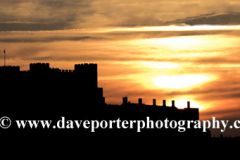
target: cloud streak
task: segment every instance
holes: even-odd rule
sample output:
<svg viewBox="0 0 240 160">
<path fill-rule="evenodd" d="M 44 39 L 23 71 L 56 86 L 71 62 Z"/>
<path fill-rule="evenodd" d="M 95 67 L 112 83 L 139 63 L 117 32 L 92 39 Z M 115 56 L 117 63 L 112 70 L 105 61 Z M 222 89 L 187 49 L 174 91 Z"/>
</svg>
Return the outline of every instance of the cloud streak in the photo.
<svg viewBox="0 0 240 160">
<path fill-rule="evenodd" d="M 211 1 L 203 0 L 196 2 L 185 0 L 165 0 L 161 1 L 155 0 L 142 0 L 137 2 L 121 0 L 110 1 L 108 0 L 90 0 L 86 1 L 82 0 L 76 1 L 50 0 L 26 0 L 22 1 L 14 0 L 9 0 L 7 1 L 1 1 L 0 10 L 0 20 L 1 26 L 0 30 L 5 31 L 22 30 L 26 31 L 41 30 L 55 30 L 72 29 L 87 28 L 110 27 L 118 27 L 149 26 L 158 26 L 178 23 L 195 24 L 221 24 L 225 25 L 230 24 L 239 24 L 239 12 L 240 2 L 233 0 L 215 0 Z M 13 22 L 20 22 L 22 23 L 15 24 Z"/>
</svg>

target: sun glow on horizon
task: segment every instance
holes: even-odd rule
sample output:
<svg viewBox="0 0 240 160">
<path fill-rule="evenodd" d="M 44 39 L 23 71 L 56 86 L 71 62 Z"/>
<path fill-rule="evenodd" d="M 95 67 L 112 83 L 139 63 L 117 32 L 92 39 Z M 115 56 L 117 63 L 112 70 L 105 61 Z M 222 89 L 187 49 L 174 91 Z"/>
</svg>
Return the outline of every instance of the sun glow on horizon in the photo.
<svg viewBox="0 0 240 160">
<path fill-rule="evenodd" d="M 175 101 L 175 106 L 180 109 L 187 108 L 187 101 L 191 102 L 190 103 L 190 108 L 199 108 L 199 110 L 203 110 L 201 109 L 205 108 L 194 101 L 190 101 L 185 99 L 180 99 Z M 169 103 L 168 106 L 171 106 L 173 104 Z"/>
<path fill-rule="evenodd" d="M 135 43 L 138 43 L 154 47 L 161 48 L 163 49 L 163 47 L 172 50 L 185 50 L 198 49 L 203 46 L 210 43 L 212 36 L 211 39 L 208 35 L 208 37 L 204 36 L 180 36 L 178 37 L 157 38 L 151 38 L 147 39 L 135 40 Z M 214 38 L 216 38 L 215 36 Z"/>
<path fill-rule="evenodd" d="M 179 68 L 180 66 L 178 64 L 167 62 L 142 62 L 141 64 L 150 68 Z"/>
<path fill-rule="evenodd" d="M 152 31 L 198 31 L 215 30 L 240 30 L 240 25 L 189 25 L 183 24 L 185 25 L 178 25 L 160 26 L 140 27 L 134 27 L 110 28 L 100 28 L 94 31 L 95 32 L 120 32 L 127 31 L 131 32 Z"/>
<path fill-rule="evenodd" d="M 201 83 L 205 82 L 206 81 L 210 80 L 210 77 L 205 76 L 201 75 L 183 75 L 173 76 L 163 75 L 165 76 L 160 76 L 152 79 L 156 87 L 163 88 L 177 89 L 184 88 Z"/>
</svg>

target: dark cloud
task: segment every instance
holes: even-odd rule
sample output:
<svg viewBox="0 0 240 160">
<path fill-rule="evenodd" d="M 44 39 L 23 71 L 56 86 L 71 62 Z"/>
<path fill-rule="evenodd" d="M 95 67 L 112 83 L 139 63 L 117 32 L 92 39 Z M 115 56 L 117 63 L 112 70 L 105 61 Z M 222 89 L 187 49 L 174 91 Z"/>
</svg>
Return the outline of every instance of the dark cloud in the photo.
<svg viewBox="0 0 240 160">
<path fill-rule="evenodd" d="M 240 64 L 240 57 L 238 56 L 231 56 L 231 55 L 228 57 L 227 58 L 225 54 L 224 56 L 214 57 L 209 57 L 211 58 L 205 57 L 197 58 L 192 60 L 191 58 L 189 61 L 195 64 Z M 187 60 L 184 61 L 187 62 Z"/>
<path fill-rule="evenodd" d="M 38 23 L 34 24 L 24 23 L 0 23 L 0 31 L 31 31 L 48 30 L 62 30 L 68 26 L 68 24 L 63 22 L 53 22 L 55 23 L 43 24 L 39 23 L 38 25 Z"/>
<path fill-rule="evenodd" d="M 25 31 L 48 30 L 62 30 L 66 28 L 71 28 L 70 26 L 74 23 L 82 21 L 84 16 L 92 13 L 93 12 L 89 7 L 92 0 L 85 1 L 81 0 L 77 1 L 50 0 L 46 1 L 47 0 L 39 0 L 27 1 L 29 0 L 22 1 L 12 0 L 10 1 L 4 1 L 0 7 L 0 31 Z M 13 23 L 18 22 L 20 23 Z"/>
<path fill-rule="evenodd" d="M 79 41 L 83 40 L 110 41 L 115 40 L 113 41 L 125 40 L 144 39 L 159 38 L 163 38 L 183 36 L 187 36 L 210 35 L 217 35 L 219 34 L 224 35 L 228 35 L 230 34 L 236 36 L 240 36 L 240 31 L 236 31 L 232 33 L 233 32 L 228 30 L 208 31 L 143 31 L 139 32 L 135 31 L 118 31 L 102 33 L 98 33 L 94 32 L 90 33 L 77 33 L 73 36 L 71 31 L 68 36 L 64 32 L 57 34 L 59 35 L 54 35 L 54 32 L 45 34 L 44 38 L 39 32 L 21 32 L 21 36 L 20 38 L 16 36 L 12 37 L 15 32 L 5 32 L 8 31 L 37 31 L 41 30 L 50 31 L 55 31 L 59 28 L 61 30 L 69 25 L 63 23 L 43 24 L 33 24 L 11 23 L 0 23 L 0 30 L 3 30 L 0 33 L 5 35 L 4 37 L 0 37 L 0 42 L 42 42 L 65 41 Z M 206 59 L 202 61 L 212 61 Z M 28 36 L 30 35 L 36 35 L 34 36 Z"/>
<path fill-rule="evenodd" d="M 236 25 L 240 24 L 240 13 L 229 13 L 227 14 L 223 14 L 219 15 L 211 14 L 202 15 L 194 17 L 188 17 L 184 19 L 179 19 L 175 21 L 171 22 L 167 22 L 166 24 L 184 23 L 190 25 L 200 25 L 204 24 L 215 25 Z"/>
<path fill-rule="evenodd" d="M 32 42 L 30 43 L 39 42 L 48 42 L 65 41 L 80 41 L 93 40 L 97 41 L 95 40 L 103 40 L 104 38 L 99 37 L 83 36 L 70 36 L 68 37 L 36 37 L 30 38 L 30 37 L 14 38 L 3 38 L 1 39 L 0 37 L 0 42 L 7 42 L 5 43 L 9 42 L 11 43 L 28 42 Z"/>
<path fill-rule="evenodd" d="M 0 16 L 1 30 L 14 30 L 18 31 L 19 30 L 58 30 L 65 29 L 88 28 L 107 27 L 105 26 L 117 27 L 122 26 L 126 27 L 139 26 L 157 26 L 171 24 L 175 23 L 198 24 L 239 24 L 239 13 L 230 13 L 234 11 L 239 12 L 238 9 L 240 5 L 239 3 L 231 3 L 231 1 L 217 0 L 210 1 L 205 0 L 194 2 L 186 0 L 182 1 L 176 0 L 161 1 L 153 0 L 144 0 L 140 2 L 118 0 L 114 1 L 106 0 L 81 0 L 75 1 L 53 0 L 26 0 L 22 1 L 16 0 L 9 0 L 7 1 L 1 1 L 0 10 Z M 3 24 L 10 22 L 16 22 L 14 21 L 22 22 L 22 24 Z M 34 23 L 39 25 L 37 26 L 28 24 L 26 23 Z"/>
</svg>

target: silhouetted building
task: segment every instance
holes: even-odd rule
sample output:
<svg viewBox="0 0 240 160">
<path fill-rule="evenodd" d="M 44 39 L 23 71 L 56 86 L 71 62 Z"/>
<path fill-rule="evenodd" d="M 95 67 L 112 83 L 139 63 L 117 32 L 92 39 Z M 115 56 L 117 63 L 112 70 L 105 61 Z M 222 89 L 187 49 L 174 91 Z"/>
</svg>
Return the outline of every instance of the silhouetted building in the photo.
<svg viewBox="0 0 240 160">
<path fill-rule="evenodd" d="M 153 105 L 145 105 L 140 97 L 137 103 L 129 103 L 127 97 L 123 97 L 122 105 L 109 105 L 105 103 L 105 99 L 103 96 L 103 88 L 98 88 L 97 71 L 97 64 L 75 64 L 74 70 L 61 70 L 58 68 L 50 68 L 49 63 L 31 63 L 29 71 L 20 71 L 20 66 L 6 66 L 0 67 L 0 73 L 1 77 L 0 82 L 2 85 L 1 90 L 3 94 L 1 98 L 2 105 L 1 110 L 1 115 L 13 115 L 24 120 L 25 116 L 32 117 L 32 119 L 37 119 L 36 115 L 41 118 L 45 116 L 50 119 L 53 116 L 65 116 L 69 115 L 73 118 L 78 119 L 99 119 L 112 120 L 120 118 L 127 120 L 146 120 L 146 116 L 156 121 L 168 119 L 169 120 L 199 120 L 199 108 L 190 108 L 190 102 L 188 102 L 186 108 L 182 109 L 178 109 L 175 105 L 174 101 L 172 101 L 172 106 L 166 106 L 166 100 L 163 100 L 162 106 L 156 105 L 156 99 L 153 99 Z M 179 133 L 177 128 L 175 129 L 156 129 L 158 130 L 145 129 L 141 130 L 144 132 L 155 132 L 167 135 L 185 135 L 209 137 L 211 136 L 209 130 L 207 133 L 203 133 L 201 129 L 194 129 L 192 128 L 183 133 Z M 116 128 L 110 131 L 115 131 L 119 132 L 120 130 Z M 136 130 L 127 130 L 131 132 L 136 132 Z M 122 131 L 127 131 L 123 129 Z"/>
<path fill-rule="evenodd" d="M 11 111 L 11 108 L 18 109 L 21 111 L 24 107 L 30 110 L 37 107 L 48 108 L 49 113 L 53 108 L 57 108 L 58 113 L 59 111 L 64 113 L 69 111 L 73 112 L 79 108 L 83 108 L 87 106 L 95 107 L 105 104 L 105 99 L 103 96 L 103 88 L 98 88 L 97 79 L 97 64 L 76 64 L 74 70 L 61 70 L 58 68 L 50 68 L 49 63 L 30 63 L 30 70 L 26 71 L 20 71 L 20 66 L 6 66 L 0 67 L 0 73 L 1 77 L 0 81 L 2 85 L 1 90 L 3 93 L 2 99 L 4 104 L 5 105 L 9 106 L 4 108 Z M 20 107 L 19 105 L 23 105 Z"/>
</svg>

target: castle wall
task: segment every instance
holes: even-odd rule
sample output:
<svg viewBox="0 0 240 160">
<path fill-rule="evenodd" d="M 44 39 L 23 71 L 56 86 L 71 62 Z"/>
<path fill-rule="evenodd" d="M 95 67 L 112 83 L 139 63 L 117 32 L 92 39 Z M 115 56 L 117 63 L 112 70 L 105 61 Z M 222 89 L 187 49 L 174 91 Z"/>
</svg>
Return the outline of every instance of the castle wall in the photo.
<svg viewBox="0 0 240 160">
<path fill-rule="evenodd" d="M 97 79 L 97 64 L 75 64 L 74 70 L 61 70 L 58 68 L 50 68 L 48 63 L 30 63 L 30 70 L 26 71 L 20 71 L 20 66 L 6 66 L 0 67 L 0 73 L 6 77 L 1 78 L 0 82 L 5 85 L 2 88 L 3 92 L 6 92 L 5 97 L 7 99 L 12 92 L 17 93 L 11 98 L 13 99 L 17 97 L 18 101 L 21 98 L 26 97 L 31 100 L 33 100 L 37 103 L 43 105 L 44 105 L 43 101 L 47 99 L 51 100 L 51 104 L 55 104 L 55 102 L 60 105 L 64 104 L 66 105 L 71 104 L 81 106 L 92 104 L 92 106 L 98 107 L 98 104 L 105 104 L 105 99 L 103 96 L 103 88 L 98 88 Z M 133 104 L 128 102 L 127 97 L 123 97 L 123 104 L 121 105 L 121 109 L 124 113 L 128 113 L 134 114 L 138 113 L 141 115 L 148 115 L 153 114 L 157 117 L 161 119 L 168 117 L 171 119 L 199 120 L 199 109 L 190 108 L 189 103 L 187 108 L 182 110 L 176 108 L 174 102 L 172 102 L 172 106 L 166 106 L 166 102 L 167 101 L 163 100 L 163 106 L 156 106 L 156 99 L 153 100 L 153 105 L 146 105 L 142 103 L 141 97 L 138 104 Z"/>
</svg>

